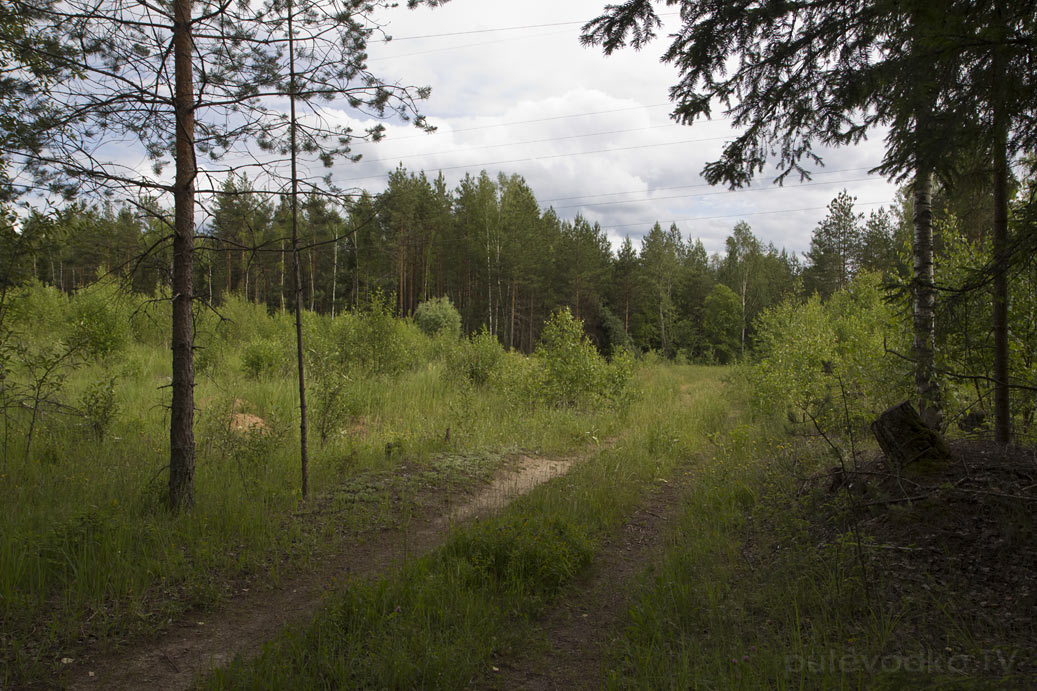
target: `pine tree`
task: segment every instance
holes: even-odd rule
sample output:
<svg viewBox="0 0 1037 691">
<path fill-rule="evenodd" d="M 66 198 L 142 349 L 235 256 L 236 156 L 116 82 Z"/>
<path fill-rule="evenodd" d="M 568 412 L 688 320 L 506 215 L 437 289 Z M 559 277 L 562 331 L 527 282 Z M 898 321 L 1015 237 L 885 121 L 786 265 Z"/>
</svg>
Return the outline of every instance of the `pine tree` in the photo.
<svg viewBox="0 0 1037 691">
<path fill-rule="evenodd" d="M 209 0 L 179 0 L 159 5 L 127 3 L 117 0 L 50 2 L 46 0 L 27 0 L 18 4 L 20 17 L 30 17 L 31 31 L 5 33 L 3 39 L 26 65 L 38 61 L 63 78 L 27 85 L 33 74 L 18 74 L 4 86 L 23 96 L 24 111 L 39 115 L 31 132 L 2 123 L 3 156 L 17 178 L 67 194 L 169 195 L 173 198 L 172 253 L 173 348 L 169 498 L 174 511 L 193 505 L 194 425 L 193 321 L 196 199 L 198 191 L 213 193 L 212 180 L 241 167 L 242 154 L 272 179 L 297 181 L 284 160 L 267 154 L 301 151 L 325 164 L 350 153 L 350 143 L 359 135 L 377 140 L 385 129 L 380 125 L 362 133 L 328 122 L 314 104 L 304 127 L 275 108 L 275 97 L 287 95 L 305 105 L 339 96 L 353 109 L 381 115 L 391 112 L 424 125 L 414 106 L 428 91 L 380 81 L 366 66 L 365 44 L 375 30 L 364 17 L 389 3 L 316 2 L 220 3 Z M 152 174 L 122 167 L 105 143 L 123 137 L 134 137 L 154 162 Z M 60 38 L 76 51 L 53 51 L 51 43 L 35 40 L 39 35 Z M 298 50 L 287 54 L 287 22 L 295 21 Z M 170 159 L 175 164 L 172 179 L 162 173 Z"/>
</svg>

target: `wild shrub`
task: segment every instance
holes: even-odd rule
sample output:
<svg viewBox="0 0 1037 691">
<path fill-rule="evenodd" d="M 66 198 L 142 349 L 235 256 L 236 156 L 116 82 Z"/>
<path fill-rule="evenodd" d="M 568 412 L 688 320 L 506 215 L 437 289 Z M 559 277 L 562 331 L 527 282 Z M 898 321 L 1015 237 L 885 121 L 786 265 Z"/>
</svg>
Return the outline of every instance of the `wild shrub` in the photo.
<svg viewBox="0 0 1037 691">
<path fill-rule="evenodd" d="M 394 317 L 390 300 L 379 291 L 373 294 L 365 310 L 359 313 L 348 313 L 336 318 L 333 330 L 338 341 L 339 357 L 345 366 L 374 374 L 395 375 L 412 368 L 421 361 L 428 344 L 427 338 L 412 324 Z"/>
<path fill-rule="evenodd" d="M 132 310 L 130 325 L 133 338 L 140 343 L 155 347 L 166 349 L 171 340 L 172 302 L 171 292 L 168 287 L 160 287 L 154 296 L 139 295 L 133 296 L 133 302 L 137 303 Z"/>
<path fill-rule="evenodd" d="M 830 430 L 862 428 L 884 409 L 911 393 L 909 375 L 905 362 L 886 351 L 898 347 L 905 331 L 894 308 L 886 300 L 877 275 L 865 274 L 824 302 L 816 295 L 804 302 L 787 300 L 764 314 L 757 324 L 756 363 L 748 372 L 756 407 L 771 414 L 789 414 L 801 421 Z"/>
<path fill-rule="evenodd" d="M 132 311 L 128 303 L 128 298 L 122 291 L 119 285 L 110 280 L 99 280 L 78 292 L 72 299 L 69 317 L 70 327 L 70 341 L 86 356 L 102 360 L 120 352 L 126 347 L 130 339 L 130 319 Z"/>
<path fill-rule="evenodd" d="M 246 377 L 253 379 L 271 378 L 285 376 L 291 371 L 293 363 L 291 347 L 284 338 L 257 338 L 246 344 L 241 350 L 241 368 Z"/>
<path fill-rule="evenodd" d="M 488 331 L 484 326 L 479 332 L 466 339 L 462 339 L 446 353 L 447 371 L 451 376 L 465 380 L 476 386 L 486 386 L 495 376 L 499 370 L 506 354 L 503 347 L 495 336 Z"/>
<path fill-rule="evenodd" d="M 443 337 L 454 341 L 461 335 L 461 316 L 448 297 L 443 296 L 426 301 L 421 303 L 416 310 L 413 317 L 415 323 L 421 331 L 430 337 Z"/>
<path fill-rule="evenodd" d="M 632 360 L 626 356 L 620 357 L 616 367 L 611 367 L 597 351 L 585 334 L 582 322 L 574 318 L 566 307 L 556 312 L 546 323 L 541 339 L 532 357 L 539 367 L 531 384 L 536 399 L 552 407 L 592 407 L 601 403 L 614 403 L 619 401 L 626 389 L 632 369 Z"/>
<path fill-rule="evenodd" d="M 115 396 L 115 376 L 93 382 L 84 390 L 79 399 L 79 410 L 92 434 L 99 442 L 103 441 L 111 425 L 119 411 L 119 406 Z"/>
<path fill-rule="evenodd" d="M 29 333 L 35 339 L 64 340 L 67 336 L 70 306 L 67 296 L 55 287 L 36 281 L 12 292 L 8 297 L 8 303 L 5 307 L 4 326 L 16 334 Z"/>
</svg>

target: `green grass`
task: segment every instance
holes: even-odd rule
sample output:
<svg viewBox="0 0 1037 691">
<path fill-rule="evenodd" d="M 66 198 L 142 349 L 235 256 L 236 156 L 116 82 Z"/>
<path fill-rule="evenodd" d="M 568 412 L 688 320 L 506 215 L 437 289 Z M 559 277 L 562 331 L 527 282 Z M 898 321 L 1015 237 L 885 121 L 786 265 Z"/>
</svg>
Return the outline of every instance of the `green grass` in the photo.
<svg viewBox="0 0 1037 691">
<path fill-rule="evenodd" d="M 721 433 L 731 418 L 721 369 L 654 367 L 640 374 L 641 397 L 621 416 L 623 434 L 574 467 L 568 475 L 554 479 L 514 502 L 496 517 L 456 529 L 446 546 L 389 577 L 355 582 L 335 598 L 308 628 L 285 632 L 254 661 L 237 660 L 229 669 L 217 671 L 207 683 L 208 688 L 460 688 L 488 672 L 492 654 L 504 654 L 529 641 L 536 616 L 573 582 L 578 580 L 593 562 L 599 538 L 619 525 L 639 504 L 650 486 L 674 473 L 679 465 L 694 463 L 711 437 Z M 609 430 L 588 430 L 592 437 Z"/>
<path fill-rule="evenodd" d="M 832 460 L 819 444 L 788 439 L 772 421 L 743 422 L 714 440 L 713 452 L 684 501 L 684 512 L 662 559 L 646 568 L 634 592 L 622 634 L 608 651 L 605 684 L 608 688 L 709 689 L 780 689 L 1021 688 L 1026 685 L 1018 677 L 997 678 L 1000 668 L 983 660 L 992 653 L 970 641 L 968 624 L 954 615 L 938 616 L 939 596 L 913 603 L 888 602 L 870 570 L 871 586 L 868 592 L 852 532 L 833 538 L 831 507 L 822 508 L 814 496 L 802 496 L 799 476 L 829 468 Z M 934 650 L 912 638 L 908 620 L 925 617 L 928 638 L 946 641 Z M 839 501 L 825 495 L 824 502 Z"/>
<path fill-rule="evenodd" d="M 36 429 L 30 455 L 25 455 L 26 412 L 18 405 L 4 409 L 4 448 L 0 472 L 0 685 L 46 676 L 87 640 L 113 644 L 160 628 L 189 608 L 215 606 L 246 579 L 275 579 L 331 548 L 342 535 L 408 521 L 423 494 L 483 479 L 513 453 L 567 453 L 617 433 L 623 421 L 613 408 L 556 409 L 521 401 L 502 386 L 473 386 L 447 373 L 442 353 L 450 345 L 432 343 L 409 324 L 394 321 L 390 336 L 401 341 L 395 352 L 413 355 L 397 374 L 376 374 L 336 364 L 336 376 L 345 377 L 344 395 L 323 445 L 312 426 L 317 411 L 311 407 L 311 499 L 304 503 L 299 490 L 297 389 L 291 370 L 285 316 L 267 316 L 262 308 L 233 301 L 225 309 L 235 322 L 217 327 L 211 315 L 200 318 L 200 342 L 206 345 L 196 381 L 196 508 L 175 518 L 165 508 L 170 363 L 167 341 L 155 323 L 104 361 L 83 357 L 61 371 L 53 395 L 65 408 L 47 407 Z M 59 343 L 67 336 L 67 299 L 37 291 L 35 298 L 50 300 L 49 319 L 5 337 L 5 354 L 25 331 L 36 344 Z M 75 411 L 87 390 L 114 377 L 115 413 L 101 438 Z M 256 377 L 248 377 L 242 359 L 244 344 L 255 338 L 270 339 L 278 359 Z M 229 428 L 235 412 L 262 417 L 268 432 L 244 435 Z M 310 343 L 322 348 L 321 332 L 341 327 L 308 314 Z M 28 382 L 16 356 L 7 362 L 9 381 Z M 515 354 L 505 358 L 520 376 L 530 365 Z"/>
</svg>

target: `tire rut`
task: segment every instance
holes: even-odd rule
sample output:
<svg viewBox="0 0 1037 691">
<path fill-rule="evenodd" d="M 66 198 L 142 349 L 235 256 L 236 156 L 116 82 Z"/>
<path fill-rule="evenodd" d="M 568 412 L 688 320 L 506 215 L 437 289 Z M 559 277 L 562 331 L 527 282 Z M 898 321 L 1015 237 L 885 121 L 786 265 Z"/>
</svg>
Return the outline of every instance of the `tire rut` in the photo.
<svg viewBox="0 0 1037 691">
<path fill-rule="evenodd" d="M 546 481 L 566 473 L 578 459 L 519 456 L 496 473 L 491 481 L 461 501 L 416 515 L 408 526 L 366 533 L 359 540 L 347 541 L 316 568 L 274 587 L 258 588 L 237 595 L 217 610 L 206 612 L 189 612 L 157 636 L 114 652 L 100 653 L 88 651 L 63 673 L 58 686 L 74 690 L 147 688 L 151 691 L 181 691 L 192 688 L 200 676 L 212 669 L 229 663 L 238 655 L 254 655 L 285 626 L 303 626 L 311 620 L 330 594 L 353 579 L 389 573 L 407 560 L 425 555 L 444 543 L 452 525 L 497 510 Z"/>
<path fill-rule="evenodd" d="M 605 670 L 605 654 L 609 645 L 617 639 L 630 604 L 630 585 L 647 564 L 659 557 L 680 514 L 682 496 L 695 477 L 689 464 L 679 469 L 672 481 L 660 481 L 641 505 L 620 528 L 604 541 L 590 575 L 543 617 L 539 624 L 544 644 L 528 648 L 511 658 L 497 657 L 488 675 L 471 686 L 475 689 L 501 691 L 515 689 L 542 691 L 602 688 Z"/>
</svg>

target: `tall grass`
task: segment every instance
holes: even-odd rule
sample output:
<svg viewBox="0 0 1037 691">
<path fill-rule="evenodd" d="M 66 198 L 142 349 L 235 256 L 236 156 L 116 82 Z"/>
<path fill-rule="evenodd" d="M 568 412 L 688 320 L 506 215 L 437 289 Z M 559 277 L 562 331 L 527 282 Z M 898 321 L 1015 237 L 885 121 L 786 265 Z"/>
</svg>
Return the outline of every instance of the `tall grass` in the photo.
<svg viewBox="0 0 1037 691">
<path fill-rule="evenodd" d="M 614 441 L 599 437 L 598 450 L 570 471 L 523 496 L 493 518 L 471 525 L 458 526 L 445 547 L 391 576 L 353 582 L 333 599 L 310 627 L 285 633 L 255 661 L 237 660 L 230 668 L 217 671 L 207 683 L 209 688 L 460 688 L 489 673 L 491 656 L 510 652 L 533 635 L 535 617 L 593 564 L 599 538 L 617 527 L 640 503 L 649 487 L 671 476 L 679 466 L 695 463 L 709 439 L 722 432 L 731 419 L 719 370 L 700 368 L 656 367 L 642 372 L 637 380 L 642 395 L 620 417 L 623 433 Z M 587 429 L 587 435 L 609 434 L 609 429 Z"/>
<path fill-rule="evenodd" d="M 609 688 L 708 689 L 1023 688 L 1020 678 L 969 678 L 961 660 L 972 659 L 958 654 L 972 649 L 959 621 L 944 620 L 946 649 L 926 650 L 899 629 L 904 616 L 925 617 L 919 603 L 886 601 L 879 582 L 866 589 L 864 574 L 852 535 L 818 530 L 817 498 L 804 494 L 794 467 L 804 472 L 824 472 L 832 458 L 817 444 L 785 436 L 780 420 L 744 421 L 713 440 L 712 452 L 683 502 L 683 513 L 661 561 L 646 568 L 635 588 L 622 633 L 608 651 L 605 685 Z"/>
<path fill-rule="evenodd" d="M 88 294 L 90 310 L 105 312 L 96 323 L 122 326 L 107 333 L 78 318 L 77 301 L 37 285 L 16 298 L 0 338 L 5 396 L 27 390 L 28 374 L 22 355 L 86 342 L 60 371 L 35 431 L 31 452 L 26 454 L 27 413 L 20 404 L 2 405 L 5 437 L 0 480 L 0 686 L 45 674 L 86 640 L 117 642 L 135 633 L 153 631 L 191 607 L 213 607 L 245 578 L 269 578 L 330 546 L 344 527 L 352 531 L 409 520 L 406 507 L 418 492 L 443 480 L 464 481 L 489 472 L 512 451 L 563 453 L 616 434 L 623 423 L 613 407 L 556 408 L 531 402 L 507 388 L 535 364 L 513 354 L 502 354 L 502 370 L 487 384 L 477 385 L 448 371 L 449 353 L 468 342 L 435 341 L 409 323 L 374 312 L 331 319 L 306 314 L 311 367 L 319 355 L 331 361 L 341 390 L 324 444 L 311 439 L 313 506 L 333 505 L 336 521 L 319 521 L 300 510 L 297 395 L 291 367 L 291 318 L 236 299 L 197 317 L 199 360 L 196 393 L 196 509 L 173 518 L 164 507 L 168 451 L 169 341 L 163 314 L 148 315 L 134 300 Z M 86 392 L 110 385 L 114 412 L 101 433 L 83 408 Z M 263 424 L 251 432 L 234 429 L 235 415 L 252 415 Z M 426 482 L 397 481 L 403 465 Z M 150 303 L 148 309 L 162 311 L 164 303 Z"/>
</svg>

